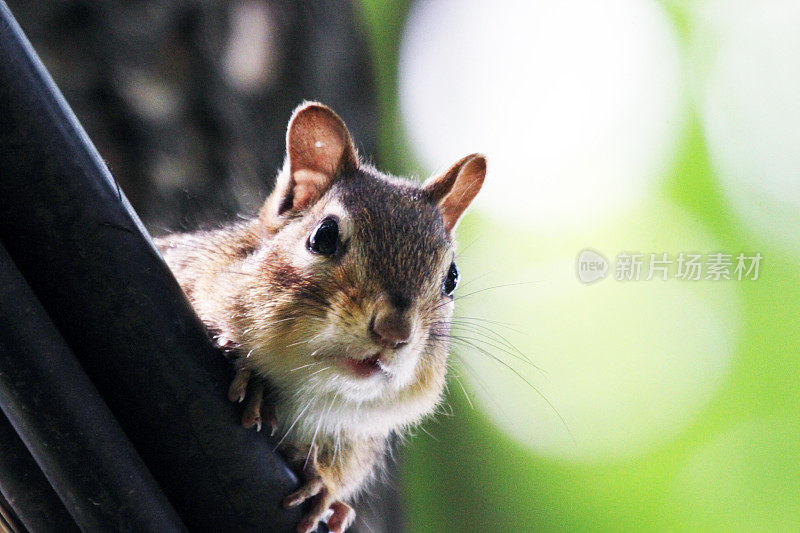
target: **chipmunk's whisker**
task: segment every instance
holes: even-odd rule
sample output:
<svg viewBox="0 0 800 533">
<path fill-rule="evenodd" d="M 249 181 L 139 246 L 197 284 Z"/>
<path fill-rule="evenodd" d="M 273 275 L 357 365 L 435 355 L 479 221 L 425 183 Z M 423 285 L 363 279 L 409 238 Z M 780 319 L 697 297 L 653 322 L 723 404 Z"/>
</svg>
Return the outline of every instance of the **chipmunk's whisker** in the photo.
<svg viewBox="0 0 800 533">
<path fill-rule="evenodd" d="M 524 334 L 524 332 L 518 329 L 514 328 L 520 324 L 513 324 L 495 320 L 488 319 L 484 317 L 479 317 L 456 315 L 453 320 L 462 320 L 484 322 L 490 324 L 499 326 L 508 329 L 517 333 Z"/>
<path fill-rule="evenodd" d="M 451 340 L 459 340 L 464 342 L 477 349 L 489 353 L 483 348 L 478 346 L 476 343 L 482 343 L 491 348 L 498 350 L 523 363 L 535 369 L 547 378 L 546 376 L 546 372 L 532 362 L 525 354 L 519 355 L 513 352 L 485 339 L 479 338 L 456 335 L 450 335 Z M 476 335 L 481 335 L 477 332 L 469 332 Z"/>
<path fill-rule="evenodd" d="M 454 377 L 458 383 L 471 409 L 474 410 L 474 406 L 459 376 L 455 375 L 454 376 Z"/>
<path fill-rule="evenodd" d="M 294 372 L 304 368 L 306 368 L 317 365 L 323 363 L 320 361 L 316 361 L 311 363 L 303 365 L 300 366 L 290 370 L 290 372 Z"/>
<path fill-rule="evenodd" d="M 327 366 L 314 372 L 309 375 L 309 377 L 311 377 L 322 372 L 331 368 L 330 366 Z"/>
<path fill-rule="evenodd" d="M 446 300 L 434 307 L 434 310 L 436 310 L 443 306 L 462 299 L 478 294 L 491 290 L 495 290 L 501 288 L 532 284 L 539 283 L 538 281 L 530 281 L 526 282 L 519 282 L 503 284 L 492 286 L 482 288 L 465 294 L 461 294 L 455 297 L 451 300 Z"/>
<path fill-rule="evenodd" d="M 296 346 L 300 344 L 306 343 L 308 342 L 304 339 L 287 345 L 285 345 L 285 348 L 288 348 Z"/>
<path fill-rule="evenodd" d="M 313 397 L 300 412 L 289 427 L 282 437 L 277 443 L 273 449 L 273 452 L 278 450 L 281 444 L 288 436 L 297 423 L 303 415 L 308 409 L 314 401 Z"/>
<path fill-rule="evenodd" d="M 305 470 L 311 454 L 314 450 L 316 439 L 321 426 L 323 421 L 329 417 L 331 409 L 343 387 L 343 385 L 340 385 L 337 391 L 332 398 L 324 415 L 319 417 L 312 440 L 303 468 Z"/>
<path fill-rule="evenodd" d="M 515 368 L 490 352 L 476 345 L 468 340 L 465 340 L 458 337 L 451 337 L 451 340 L 474 349 L 487 356 L 494 361 L 502 365 L 514 374 L 536 393 L 541 398 L 542 398 L 553 411 L 559 419 L 573 441 L 576 442 L 574 435 L 566 422 L 564 418 L 552 402 L 535 386 Z M 464 362 L 463 358 L 459 359 Z"/>
<path fill-rule="evenodd" d="M 496 407 L 509 424 L 512 424 L 511 419 L 491 392 L 484 381 L 471 365 L 462 357 L 454 353 L 459 360 L 463 368 L 470 372 L 475 381 L 481 388 Z"/>
</svg>

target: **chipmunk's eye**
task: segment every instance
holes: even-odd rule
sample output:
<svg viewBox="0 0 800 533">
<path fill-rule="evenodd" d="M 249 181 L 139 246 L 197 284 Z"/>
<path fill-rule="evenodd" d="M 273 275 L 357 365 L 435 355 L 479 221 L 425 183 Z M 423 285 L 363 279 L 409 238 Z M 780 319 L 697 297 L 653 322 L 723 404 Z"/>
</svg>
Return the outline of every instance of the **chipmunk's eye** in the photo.
<svg viewBox="0 0 800 533">
<path fill-rule="evenodd" d="M 448 272 L 442 286 L 442 293 L 448 296 L 451 296 L 457 287 L 460 278 L 460 274 L 456 264 L 452 262 L 448 270 Z"/>
<path fill-rule="evenodd" d="M 308 246 L 312 252 L 323 255 L 332 255 L 336 253 L 338 246 L 339 229 L 337 221 L 332 218 L 327 218 L 318 225 L 312 233 L 309 239 Z"/>
</svg>

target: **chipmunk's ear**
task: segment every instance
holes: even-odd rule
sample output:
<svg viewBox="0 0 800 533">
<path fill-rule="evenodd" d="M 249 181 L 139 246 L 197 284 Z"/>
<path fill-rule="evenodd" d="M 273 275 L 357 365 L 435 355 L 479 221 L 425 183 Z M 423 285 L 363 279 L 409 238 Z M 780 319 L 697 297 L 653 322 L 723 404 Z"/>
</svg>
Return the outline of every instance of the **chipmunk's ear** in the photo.
<svg viewBox="0 0 800 533">
<path fill-rule="evenodd" d="M 306 102 L 295 110 L 289 122 L 286 139 L 286 165 L 273 192 L 268 199 L 264 209 L 280 215 L 290 211 L 301 211 L 313 205 L 324 193 L 338 176 L 343 173 L 357 168 L 357 155 L 350 135 L 342 119 L 328 107 L 314 102 Z"/>
<path fill-rule="evenodd" d="M 467 208 L 481 189 L 486 173 L 486 158 L 481 154 L 472 154 L 461 159 L 442 174 L 430 178 L 423 184 L 422 189 L 432 200 L 438 204 L 446 230 L 452 231 Z"/>
</svg>

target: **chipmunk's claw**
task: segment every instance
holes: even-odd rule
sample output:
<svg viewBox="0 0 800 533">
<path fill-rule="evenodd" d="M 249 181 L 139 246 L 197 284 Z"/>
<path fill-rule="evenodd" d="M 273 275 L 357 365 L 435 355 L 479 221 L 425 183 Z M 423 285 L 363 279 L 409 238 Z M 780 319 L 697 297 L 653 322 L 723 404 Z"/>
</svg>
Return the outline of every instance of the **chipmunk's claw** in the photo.
<svg viewBox="0 0 800 533">
<path fill-rule="evenodd" d="M 234 378 L 229 388 L 228 395 L 229 400 L 233 402 L 241 403 L 245 400 L 248 385 L 251 375 L 251 371 L 244 368 L 238 368 Z"/>
<path fill-rule="evenodd" d="M 274 405 L 270 402 L 262 401 L 261 409 L 260 412 L 261 418 L 270 428 L 270 436 L 274 436 L 276 434 L 278 426 L 275 411 Z"/>
<path fill-rule="evenodd" d="M 317 526 L 325 517 L 329 512 L 332 502 L 328 492 L 323 485 L 320 491 L 314 498 L 314 503 L 310 512 L 302 519 L 297 528 L 297 533 L 310 533 L 316 530 Z"/>
<path fill-rule="evenodd" d="M 254 417 L 246 410 L 243 414 L 242 421 L 242 426 L 247 429 L 251 428 L 255 426 L 256 427 L 256 431 L 260 431 L 262 426 L 262 421 L 259 415 Z"/>
<path fill-rule="evenodd" d="M 319 521 L 315 520 L 311 517 L 306 517 L 298 524 L 297 531 L 299 533 L 312 533 L 317 527 Z"/>
<path fill-rule="evenodd" d="M 344 533 L 349 526 L 354 522 L 356 514 L 354 509 L 346 503 L 340 501 L 336 501 L 330 505 L 330 508 L 333 512 L 327 522 L 329 533 Z"/>
<path fill-rule="evenodd" d="M 317 448 L 313 444 L 309 450 L 304 469 L 307 482 L 297 490 L 285 498 L 283 503 L 285 507 L 294 507 L 313 497 L 313 505 L 311 510 L 298 525 L 297 533 L 310 533 L 315 530 L 319 522 L 327 519 L 329 533 L 343 533 L 353 522 L 355 518 L 355 512 L 352 507 L 342 501 L 336 500 L 322 478 L 317 472 L 318 466 Z"/>
<path fill-rule="evenodd" d="M 344 502 L 338 501 L 333 501 L 328 492 L 324 487 L 319 492 L 314 498 L 314 504 L 311 511 L 302 519 L 297 528 L 297 533 L 310 533 L 316 530 L 318 524 L 327 517 L 327 525 L 330 533 L 344 533 L 348 527 L 352 524 L 355 518 L 355 513 L 354 509 Z"/>
<path fill-rule="evenodd" d="M 238 369 L 229 389 L 228 396 L 231 401 L 241 403 L 247 398 L 247 402 L 242 415 L 242 426 L 248 429 L 255 426 L 257 431 L 260 432 L 265 422 L 271 428 L 270 435 L 274 436 L 277 430 L 277 420 L 274 407 L 271 403 L 264 401 L 264 395 L 265 383 L 260 379 L 251 379 L 251 372 L 242 367 Z"/>
<path fill-rule="evenodd" d="M 322 492 L 324 488 L 324 484 L 322 480 L 319 476 L 314 476 L 296 491 L 287 496 L 283 501 L 283 505 L 288 508 L 294 507 L 299 505 Z"/>
<path fill-rule="evenodd" d="M 261 413 L 263 400 L 264 384 L 261 380 L 256 380 L 250 383 L 248 390 L 248 400 L 242 416 L 242 425 L 246 428 L 257 427 L 257 431 L 260 431 L 262 426 L 262 418 Z"/>
</svg>

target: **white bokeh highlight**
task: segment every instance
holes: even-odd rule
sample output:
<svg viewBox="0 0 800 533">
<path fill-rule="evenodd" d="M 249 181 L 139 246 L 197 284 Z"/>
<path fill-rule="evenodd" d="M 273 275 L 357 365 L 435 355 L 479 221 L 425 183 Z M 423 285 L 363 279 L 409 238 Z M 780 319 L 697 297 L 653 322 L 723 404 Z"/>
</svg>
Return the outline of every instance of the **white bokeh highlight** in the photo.
<svg viewBox="0 0 800 533">
<path fill-rule="evenodd" d="M 694 92 L 700 111 L 709 151 L 723 191 L 740 219 L 774 244 L 800 251 L 800 119 L 800 5 L 796 0 L 767 0 L 756 2 L 741 0 L 716 0 L 700 4 L 692 14 L 693 36 L 691 49 L 692 79 L 696 80 Z"/>
<path fill-rule="evenodd" d="M 645 280 L 648 272 L 643 268 L 641 281 L 616 281 L 614 267 L 618 252 L 667 253 L 674 258 L 682 251 L 717 251 L 721 247 L 689 215 L 665 203 L 652 201 L 609 222 L 580 234 L 543 234 L 508 225 L 500 219 L 483 222 L 477 235 L 471 235 L 469 250 L 459 259 L 464 283 L 457 296 L 487 289 L 458 301 L 453 334 L 471 339 L 468 344 L 455 340 L 455 364 L 474 402 L 504 431 L 537 453 L 549 457 L 592 462 L 624 459 L 651 451 L 677 438 L 705 409 L 728 378 L 735 350 L 741 313 L 736 293 L 738 281 Z M 575 256 L 588 246 L 600 252 L 612 263 L 608 277 L 589 285 L 578 280 Z M 486 328 L 507 339 L 544 372 L 522 361 Z M 507 369 L 510 364 L 523 378 Z"/>
<path fill-rule="evenodd" d="M 670 159 L 681 124 L 680 60 L 677 41 L 667 17 L 658 3 L 644 0 L 571 0 L 562 2 L 514 0 L 436 0 L 414 3 L 408 19 L 400 53 L 400 97 L 402 113 L 414 149 L 431 171 L 474 151 L 485 152 L 489 159 L 489 176 L 478 204 L 535 225 L 557 228 L 601 220 L 648 197 Z"/>
</svg>

